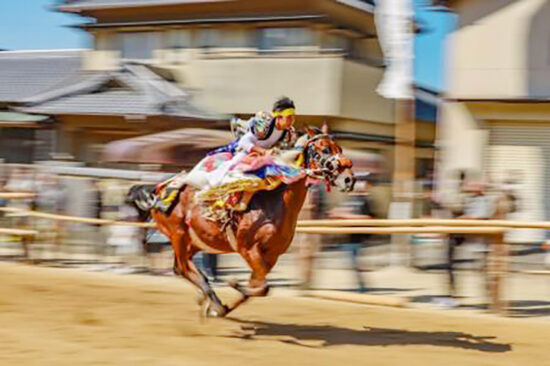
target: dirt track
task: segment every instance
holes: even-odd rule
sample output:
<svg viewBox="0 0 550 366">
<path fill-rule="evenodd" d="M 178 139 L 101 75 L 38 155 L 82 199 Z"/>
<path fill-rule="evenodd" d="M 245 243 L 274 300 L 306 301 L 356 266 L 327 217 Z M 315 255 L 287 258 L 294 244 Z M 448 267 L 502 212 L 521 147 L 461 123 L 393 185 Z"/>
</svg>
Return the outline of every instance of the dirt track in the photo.
<svg viewBox="0 0 550 366">
<path fill-rule="evenodd" d="M 550 365 L 550 325 L 547 321 L 502 319 L 486 316 L 370 307 L 311 299 L 275 296 L 250 302 L 234 313 L 231 319 L 199 321 L 195 299 L 195 292 L 183 283 L 171 278 L 157 278 L 141 276 L 122 276 L 30 267 L 1 263 L 0 271 L 0 364 L 7 365 L 281 365 L 508 365 Z"/>
</svg>

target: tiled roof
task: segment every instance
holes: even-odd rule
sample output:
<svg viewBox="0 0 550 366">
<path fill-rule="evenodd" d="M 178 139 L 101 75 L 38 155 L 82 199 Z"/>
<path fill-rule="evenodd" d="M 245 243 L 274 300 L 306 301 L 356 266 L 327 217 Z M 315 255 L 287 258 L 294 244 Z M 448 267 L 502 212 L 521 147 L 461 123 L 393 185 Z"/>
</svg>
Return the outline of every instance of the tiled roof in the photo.
<svg viewBox="0 0 550 366">
<path fill-rule="evenodd" d="M 67 78 L 75 77 L 80 72 L 81 50 L 70 50 L 68 51 L 8 51 L 0 52 L 0 103 L 12 103 L 23 102 L 31 96 L 52 88 L 61 81 Z"/>
<path fill-rule="evenodd" d="M 82 72 L 71 80 L 66 80 L 56 88 L 48 90 L 40 94 L 33 96 L 29 103 L 16 109 L 28 113 L 55 114 L 112 115 L 138 115 L 151 116 L 164 115 L 184 118 L 214 120 L 226 119 L 225 117 L 205 111 L 189 102 L 189 94 L 172 83 L 164 79 L 143 65 L 126 65 L 120 71 L 107 73 L 103 72 Z"/>
</svg>

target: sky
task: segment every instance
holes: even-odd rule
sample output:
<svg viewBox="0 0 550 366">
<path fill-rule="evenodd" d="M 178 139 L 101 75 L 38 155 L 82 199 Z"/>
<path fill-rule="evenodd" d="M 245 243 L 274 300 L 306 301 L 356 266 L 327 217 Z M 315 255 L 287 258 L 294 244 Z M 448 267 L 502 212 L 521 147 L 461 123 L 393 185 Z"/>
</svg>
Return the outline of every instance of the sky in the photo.
<svg viewBox="0 0 550 366">
<path fill-rule="evenodd" d="M 50 11 L 56 0 L 0 0 L 0 49 L 15 50 L 58 49 L 84 48 L 89 47 L 90 41 L 85 32 L 75 29 L 68 28 L 65 26 L 82 22 L 82 18 L 73 15 Z"/>
<path fill-rule="evenodd" d="M 447 11 L 427 6 L 428 0 L 415 0 L 415 16 L 418 23 L 423 31 L 415 37 L 415 71 L 414 80 L 417 85 L 438 91 L 445 91 L 444 62 L 445 36 L 456 27 L 456 15 Z"/>
<path fill-rule="evenodd" d="M 82 31 L 66 26 L 80 23 L 84 20 L 78 16 L 50 11 L 51 7 L 55 4 L 56 0 L 0 0 L 0 49 L 14 50 L 57 49 L 86 48 L 90 46 L 90 38 Z M 416 37 L 415 50 L 415 73 L 414 77 L 416 84 L 438 91 L 444 90 L 444 66 L 443 61 L 444 37 L 454 27 L 454 16 L 447 12 L 436 11 L 426 6 L 427 0 L 415 0 L 416 17 L 424 31 Z"/>
</svg>

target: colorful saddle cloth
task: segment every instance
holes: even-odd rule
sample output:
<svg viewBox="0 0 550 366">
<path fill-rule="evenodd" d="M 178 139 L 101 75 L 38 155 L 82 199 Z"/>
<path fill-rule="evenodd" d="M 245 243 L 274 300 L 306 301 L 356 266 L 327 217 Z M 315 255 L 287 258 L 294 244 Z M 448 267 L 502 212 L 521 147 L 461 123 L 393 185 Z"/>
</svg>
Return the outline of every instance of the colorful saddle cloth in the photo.
<svg viewBox="0 0 550 366">
<path fill-rule="evenodd" d="M 277 188 L 282 184 L 291 184 L 305 177 L 305 171 L 299 167 L 300 162 L 295 159 L 290 163 L 283 160 L 282 156 L 259 156 L 255 154 L 250 154 L 241 159 L 226 175 L 220 184 L 213 187 L 207 187 L 197 193 L 196 199 L 205 208 L 204 212 L 206 216 L 214 220 L 225 222 L 229 219 L 232 213 L 246 210 L 250 200 L 257 191 L 269 191 Z M 230 160 L 234 156 L 229 153 L 221 153 L 205 157 L 198 167 L 207 173 L 215 170 L 225 162 Z"/>
</svg>

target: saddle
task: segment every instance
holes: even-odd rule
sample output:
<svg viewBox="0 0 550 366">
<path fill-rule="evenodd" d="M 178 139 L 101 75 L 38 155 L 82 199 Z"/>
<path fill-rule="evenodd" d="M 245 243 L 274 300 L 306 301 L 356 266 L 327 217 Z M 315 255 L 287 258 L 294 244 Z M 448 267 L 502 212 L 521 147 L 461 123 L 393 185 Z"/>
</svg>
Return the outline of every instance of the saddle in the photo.
<svg viewBox="0 0 550 366">
<path fill-rule="evenodd" d="M 154 206 L 166 215 L 169 215 L 176 205 L 179 194 L 185 187 L 186 183 L 185 179 L 188 173 L 184 171 L 174 176 L 167 180 L 157 185 L 156 190 L 156 194 L 157 198 Z"/>
</svg>

